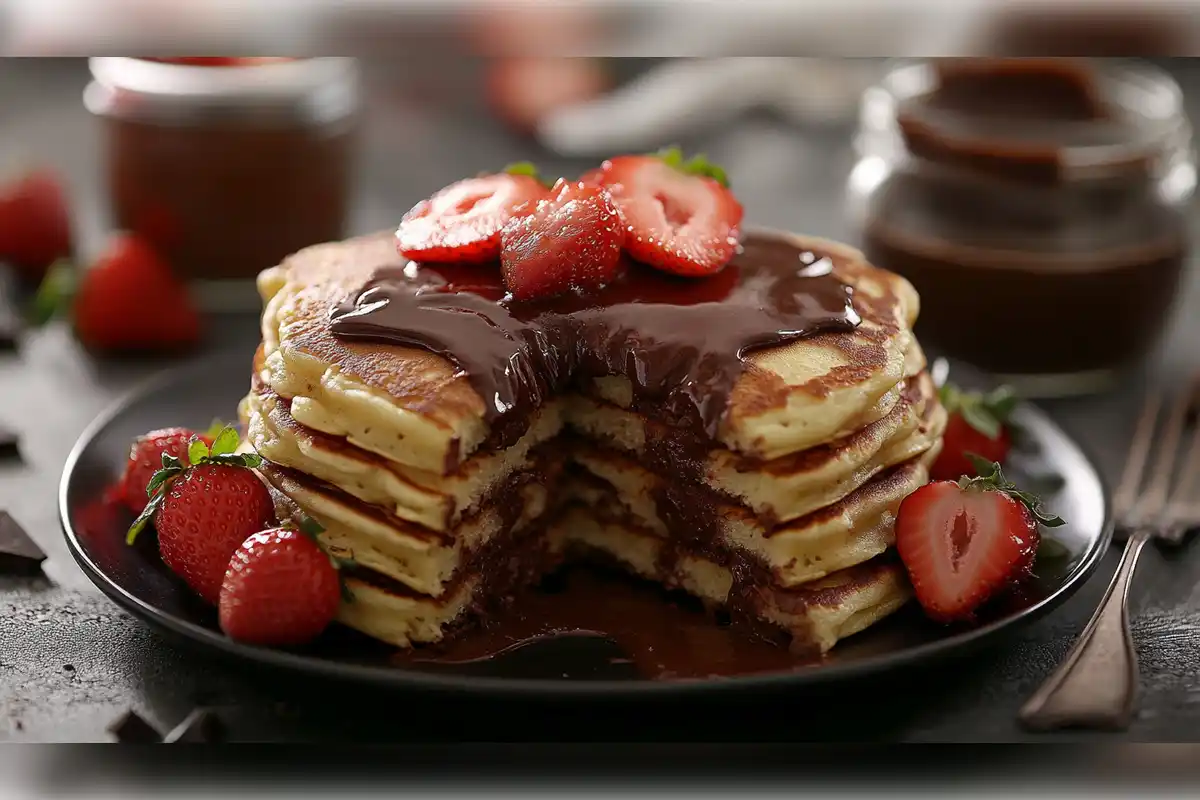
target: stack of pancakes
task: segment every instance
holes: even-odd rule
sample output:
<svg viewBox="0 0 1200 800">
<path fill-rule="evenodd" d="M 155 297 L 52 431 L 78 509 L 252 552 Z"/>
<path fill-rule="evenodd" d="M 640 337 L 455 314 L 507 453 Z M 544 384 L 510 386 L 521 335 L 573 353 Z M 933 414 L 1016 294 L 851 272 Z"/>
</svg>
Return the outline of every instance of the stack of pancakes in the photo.
<svg viewBox="0 0 1200 800">
<path fill-rule="evenodd" d="M 324 526 L 323 541 L 335 555 L 353 559 L 348 579 L 353 601 L 342 604 L 341 622 L 401 647 L 433 642 L 477 622 L 567 559 L 600 557 L 807 646 L 823 651 L 899 608 L 911 596 L 902 568 L 889 551 L 896 509 L 907 494 L 925 482 L 946 421 L 911 328 L 918 311 L 918 297 L 906 280 L 869 266 L 858 252 L 831 242 L 794 238 L 795 244 L 831 255 L 837 277 L 852 288 L 861 323 L 852 331 L 820 334 L 750 354 L 714 440 L 686 443 L 632 402 L 632 386 L 620 375 L 574 381 L 570 390 L 541 404 L 519 435 L 498 446 L 481 397 L 456 365 L 429 350 L 341 338 L 330 331 L 330 314 L 378 271 L 398 261 L 390 233 L 308 248 L 259 276 L 265 307 L 251 390 L 240 409 L 248 441 L 265 460 L 261 470 L 285 508 L 311 516 Z"/>
</svg>

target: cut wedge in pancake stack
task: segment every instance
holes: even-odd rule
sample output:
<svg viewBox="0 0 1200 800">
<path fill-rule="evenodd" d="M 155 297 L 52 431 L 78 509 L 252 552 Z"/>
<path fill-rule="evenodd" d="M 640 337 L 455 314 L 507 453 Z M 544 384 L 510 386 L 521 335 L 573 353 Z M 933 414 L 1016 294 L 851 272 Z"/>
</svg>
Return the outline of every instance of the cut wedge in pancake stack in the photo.
<svg viewBox="0 0 1200 800">
<path fill-rule="evenodd" d="M 600 556 L 639 576 L 688 592 L 755 629 L 821 652 L 899 609 L 912 596 L 902 567 L 892 556 L 894 515 L 905 496 L 926 482 L 946 420 L 911 328 L 918 314 L 918 296 L 904 279 L 869 266 L 857 251 L 827 241 L 776 233 L 743 235 L 741 251 L 719 275 L 690 283 L 657 277 L 633 263 L 606 293 L 515 307 L 493 265 L 454 269 L 411 262 L 397 253 L 395 236 L 388 233 L 311 247 L 259 276 L 265 306 L 251 389 L 240 410 L 248 441 L 265 460 L 261 470 L 286 513 L 300 512 L 319 521 L 329 551 L 353 561 L 340 621 L 400 648 L 435 642 L 467 632 L 565 561 Z"/>
</svg>

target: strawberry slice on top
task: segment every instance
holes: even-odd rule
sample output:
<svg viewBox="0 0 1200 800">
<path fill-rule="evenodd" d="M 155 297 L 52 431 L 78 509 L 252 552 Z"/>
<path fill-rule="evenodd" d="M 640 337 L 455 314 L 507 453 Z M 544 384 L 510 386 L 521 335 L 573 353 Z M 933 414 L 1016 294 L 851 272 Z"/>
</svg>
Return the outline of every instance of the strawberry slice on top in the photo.
<svg viewBox="0 0 1200 800">
<path fill-rule="evenodd" d="M 961 476 L 975 474 L 975 466 L 968 455 L 973 453 L 983 458 L 985 462 L 997 462 L 1003 464 L 1011 447 L 1010 418 L 1019 400 L 1011 388 L 1003 385 L 987 393 L 965 391 L 950 383 L 945 383 L 939 389 L 939 399 L 949 417 L 943 436 L 943 448 L 929 474 L 933 480 L 955 480 Z"/>
<path fill-rule="evenodd" d="M 415 206 L 404 216 L 396 232 L 397 248 L 402 255 L 413 260 L 438 263 L 484 263 L 497 260 L 500 254 L 502 228 L 516 215 L 530 211 L 536 202 L 547 197 L 550 192 L 529 163 L 509 165 L 504 172 L 465 179 L 449 185 Z"/>
<path fill-rule="evenodd" d="M 1028 576 L 1041 540 L 1039 525 L 1054 527 L 1064 524 L 1063 519 L 1043 512 L 1039 498 L 1020 490 L 1003 475 L 1000 465 L 973 457 L 979 477 L 964 477 L 957 481 L 936 481 L 919 488 L 902 502 L 895 522 L 897 552 L 906 568 L 918 600 L 928 617 L 940 622 L 970 621 L 979 607 Z"/>
<path fill-rule="evenodd" d="M 731 191 L 725 171 L 700 155 L 686 161 L 678 148 L 670 148 L 656 155 L 624 155 L 605 161 L 599 171 L 586 173 L 584 183 L 598 182 L 609 190 L 626 223 L 625 250 L 632 258 L 665 271 L 686 276 L 706 276 L 720 271 L 733 256 L 738 245 L 743 208 Z"/>
<path fill-rule="evenodd" d="M 598 290 L 618 275 L 625 233 L 620 214 L 606 189 L 578 181 L 561 180 L 555 185 L 551 198 L 538 202 L 533 213 L 511 220 L 502 233 L 501 261 L 505 285 L 517 301 L 551 297 L 570 292 L 585 292 Z"/>
</svg>

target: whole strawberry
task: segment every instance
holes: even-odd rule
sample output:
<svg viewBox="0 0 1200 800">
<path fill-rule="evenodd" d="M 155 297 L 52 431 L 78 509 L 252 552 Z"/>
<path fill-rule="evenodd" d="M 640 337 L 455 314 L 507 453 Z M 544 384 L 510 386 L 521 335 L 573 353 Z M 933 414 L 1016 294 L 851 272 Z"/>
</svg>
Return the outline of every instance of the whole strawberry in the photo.
<svg viewBox="0 0 1200 800">
<path fill-rule="evenodd" d="M 210 446 L 222 427 L 216 424 L 206 434 L 200 434 L 188 428 L 176 427 L 154 430 L 139 437 L 133 442 L 123 475 L 118 483 L 115 497 L 136 513 L 141 513 L 149 500 L 148 487 L 155 473 L 162 468 L 164 454 L 174 457 L 187 466 L 187 450 L 192 438 L 197 436 Z"/>
<path fill-rule="evenodd" d="M 198 437 L 191 439 L 187 454 L 191 466 L 184 466 L 180 459 L 164 454 L 162 467 L 151 480 L 148 489 L 150 500 L 129 531 L 126 541 L 131 544 L 145 525 L 152 520 L 157 533 L 160 554 L 165 564 L 189 585 L 200 597 L 214 605 L 218 602 L 221 584 L 233 552 L 252 534 L 270 526 L 274 520 L 274 504 L 266 487 L 252 470 L 262 460 L 255 454 L 234 455 L 240 441 L 236 430 L 228 426 L 214 440 L 211 448 Z"/>
<path fill-rule="evenodd" d="M 939 399 L 948 414 L 948 421 L 943 437 L 943 447 L 931 470 L 931 479 L 955 481 L 962 476 L 974 476 L 976 472 L 969 455 L 974 453 L 986 462 L 1004 463 L 1011 447 L 1009 419 L 1018 402 L 1018 398 L 1010 388 L 1002 386 L 988 393 L 966 392 L 947 382 L 939 390 Z"/>
<path fill-rule="evenodd" d="M 40 282 L 50 265 L 59 259 L 69 257 L 73 249 L 73 240 L 66 195 L 59 177 L 53 170 L 41 169 L 27 174 L 14 183 L 0 187 L 0 260 L 10 264 L 24 281 L 35 285 Z"/>
<path fill-rule="evenodd" d="M 222 630 L 232 639 L 251 644 L 283 647 L 303 644 L 315 638 L 333 621 L 342 598 L 342 590 L 337 570 L 330 558 L 310 535 L 289 527 L 259 531 L 246 539 L 230 559 L 221 589 L 219 603 L 219 619 Z"/>
</svg>

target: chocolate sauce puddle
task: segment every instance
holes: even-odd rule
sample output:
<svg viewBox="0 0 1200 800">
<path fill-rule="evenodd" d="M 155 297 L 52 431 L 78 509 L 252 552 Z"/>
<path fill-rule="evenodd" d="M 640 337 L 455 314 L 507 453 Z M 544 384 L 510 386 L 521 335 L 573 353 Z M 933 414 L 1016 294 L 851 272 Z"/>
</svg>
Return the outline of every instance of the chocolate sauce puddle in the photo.
<svg viewBox="0 0 1200 800">
<path fill-rule="evenodd" d="M 331 326 L 335 336 L 425 348 L 457 364 L 486 403 L 485 416 L 503 447 L 520 436 L 531 414 L 549 397 L 575 382 L 602 376 L 624 376 L 632 383 L 635 407 L 651 408 L 656 419 L 710 440 L 716 437 L 732 390 L 745 369 L 745 357 L 755 349 L 782 344 L 819 333 L 852 330 L 861 321 L 852 304 L 852 289 L 832 275 L 832 256 L 806 250 L 780 235 L 748 235 L 739 254 L 717 275 L 701 280 L 675 277 L 628 261 L 621 277 L 599 293 L 523 303 L 506 298 L 499 270 L 493 265 L 477 267 L 407 263 L 381 267 L 363 287 L 332 311 Z"/>
</svg>

